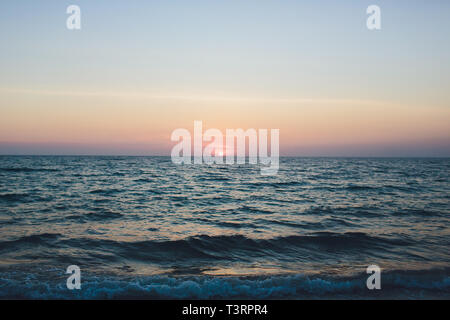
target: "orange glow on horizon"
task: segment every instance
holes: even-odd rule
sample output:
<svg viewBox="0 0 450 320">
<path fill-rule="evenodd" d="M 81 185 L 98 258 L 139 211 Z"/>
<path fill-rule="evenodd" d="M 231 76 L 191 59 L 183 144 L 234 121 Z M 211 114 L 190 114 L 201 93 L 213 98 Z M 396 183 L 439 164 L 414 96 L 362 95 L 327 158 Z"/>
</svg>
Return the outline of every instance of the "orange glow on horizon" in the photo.
<svg viewBox="0 0 450 320">
<path fill-rule="evenodd" d="M 280 129 L 280 151 L 306 147 L 327 148 L 334 145 L 345 145 L 350 146 L 369 145 L 429 143 L 429 141 L 450 141 L 450 133 L 448 125 L 450 121 L 450 108 L 436 106 L 415 106 L 382 102 L 341 100 L 303 99 L 224 99 L 152 97 L 131 95 L 70 95 L 4 92 L 0 92 L 0 101 L 3 106 L 0 110 L 0 142 L 16 143 L 77 144 L 86 144 L 102 146 L 123 146 L 127 148 L 132 145 L 158 146 L 158 150 L 168 154 L 173 144 L 170 140 L 171 132 L 178 128 L 185 128 L 192 132 L 194 120 L 203 120 L 203 132 L 210 128 L 216 128 L 225 133 L 226 129 Z M 226 150 L 221 151 L 226 156 Z"/>
</svg>

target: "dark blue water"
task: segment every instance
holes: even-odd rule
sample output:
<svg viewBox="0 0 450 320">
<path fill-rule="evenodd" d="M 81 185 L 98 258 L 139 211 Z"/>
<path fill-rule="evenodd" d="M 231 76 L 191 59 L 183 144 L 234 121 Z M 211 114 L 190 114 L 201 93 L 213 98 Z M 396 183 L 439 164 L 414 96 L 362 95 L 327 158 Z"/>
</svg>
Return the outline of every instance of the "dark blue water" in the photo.
<svg viewBox="0 0 450 320">
<path fill-rule="evenodd" d="M 166 157 L 5 157 L 0 157 L 0 298 L 398 298 L 450 298 L 450 243 L 449 220 L 450 206 L 450 159 L 364 159 L 282 158 L 278 176 L 261 176 L 259 168 L 251 165 L 206 165 L 176 166 Z M 382 267 L 382 289 L 377 292 L 366 289 L 366 267 L 373 263 Z M 82 275 L 82 289 L 71 291 L 66 288 L 66 267 L 73 264 L 79 265 Z"/>
</svg>

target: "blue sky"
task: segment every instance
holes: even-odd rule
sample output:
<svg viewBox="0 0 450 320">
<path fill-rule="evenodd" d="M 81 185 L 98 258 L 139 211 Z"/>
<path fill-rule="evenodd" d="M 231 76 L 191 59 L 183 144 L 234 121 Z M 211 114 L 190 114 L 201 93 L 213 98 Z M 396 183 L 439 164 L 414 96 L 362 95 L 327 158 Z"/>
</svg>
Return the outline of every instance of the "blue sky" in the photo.
<svg viewBox="0 0 450 320">
<path fill-rule="evenodd" d="M 67 123 L 73 132 L 87 130 L 95 145 L 118 144 L 109 151 L 120 151 L 124 144 L 144 144 L 149 153 L 165 153 L 169 147 L 163 139 L 171 130 L 189 123 L 199 116 L 216 126 L 233 127 L 236 123 L 218 121 L 211 110 L 202 113 L 198 108 L 182 101 L 178 103 L 140 102 L 123 98 L 123 113 L 131 105 L 129 114 L 116 113 L 114 117 L 95 109 L 95 115 L 84 109 L 88 104 L 91 110 L 109 103 L 108 93 L 121 93 L 124 97 L 143 94 L 176 97 L 218 97 L 278 101 L 283 114 L 273 125 L 288 133 L 284 153 L 302 155 L 304 150 L 314 150 L 313 155 L 332 154 L 336 146 L 352 155 L 358 155 L 358 145 L 376 154 L 389 155 L 398 147 L 407 155 L 450 155 L 449 128 L 439 120 L 449 120 L 450 96 L 448 89 L 450 82 L 450 3 L 446 1 L 161 1 L 22 1 L 0 2 L 0 34 L 3 44 L 0 53 L 0 112 L 3 128 L 0 132 L 0 153 L 9 153 L 11 144 L 26 153 L 26 144 L 39 149 L 39 144 L 56 145 L 48 151 L 58 153 L 57 145 L 82 145 L 87 143 L 84 136 L 72 133 L 66 137 L 57 124 L 67 120 L 41 121 L 65 110 L 74 118 L 73 122 Z M 376 140 L 373 136 L 384 127 L 373 125 L 365 140 L 357 141 L 349 138 L 352 134 L 342 128 L 342 144 L 322 136 L 315 140 L 311 134 L 294 130 L 295 125 L 289 117 L 313 117 L 310 123 L 317 123 L 317 132 L 324 132 L 325 123 L 320 123 L 318 114 L 310 115 L 316 104 L 283 105 L 284 100 L 332 101 L 326 107 L 334 110 L 341 107 L 344 100 L 361 101 L 360 110 L 355 116 L 353 123 L 368 123 L 364 113 L 374 114 L 373 105 L 384 105 L 381 109 L 400 131 Z M 157 115 L 162 105 L 173 108 L 173 114 L 192 109 L 192 116 L 183 121 L 175 116 L 161 115 L 164 126 L 153 131 L 134 133 L 125 128 L 146 124 L 132 120 L 148 114 Z M 66 7 L 71 4 L 79 4 L 82 14 L 82 29 L 77 31 L 66 30 Z M 366 27 L 366 9 L 372 3 L 381 7 L 382 30 L 370 32 Z M 110 119 L 111 124 L 128 116 L 130 120 L 122 127 L 127 133 L 123 139 L 111 133 L 104 135 L 100 118 Z M 272 127 L 269 121 L 253 122 L 250 111 L 244 111 L 247 126 L 265 125 Z M 39 139 L 30 134 L 15 134 L 25 126 L 43 134 Z M 400 121 L 408 108 L 412 110 L 410 127 Z M 259 112 L 273 120 L 271 108 L 262 103 Z M 209 107 L 220 115 L 223 104 L 213 100 Z M 99 122 L 93 121 L 87 129 L 79 120 L 97 117 Z M 150 116 L 147 127 L 157 127 L 159 122 Z M 91 93 L 104 94 L 104 98 L 88 99 Z M 329 121 L 326 114 L 333 115 L 324 107 L 323 122 Z M 351 119 L 354 115 L 344 107 L 342 111 Z M 340 130 L 345 124 L 334 122 L 335 130 Z M 237 104 L 230 107 L 242 110 L 246 106 Z M 418 135 L 408 140 L 416 126 Z M 362 130 L 360 126 L 353 131 L 355 135 Z M 19 118 L 19 109 L 26 119 Z"/>
</svg>

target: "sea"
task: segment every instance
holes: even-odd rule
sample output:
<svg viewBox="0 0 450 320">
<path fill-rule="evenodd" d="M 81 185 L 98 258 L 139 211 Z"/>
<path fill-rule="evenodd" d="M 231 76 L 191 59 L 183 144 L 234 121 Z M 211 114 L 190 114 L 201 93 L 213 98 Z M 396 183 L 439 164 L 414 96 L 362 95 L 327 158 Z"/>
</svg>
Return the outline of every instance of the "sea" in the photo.
<svg viewBox="0 0 450 320">
<path fill-rule="evenodd" d="M 450 158 L 319 158 L 281 157 L 278 175 L 263 176 L 258 165 L 247 164 L 239 165 L 176 165 L 166 157 L 96 156 L 0 156 L 0 299 L 450 299 Z M 79 266 L 81 288 L 69 290 L 67 268 L 72 265 Z M 380 289 L 369 289 L 367 268 L 373 264 L 380 268 Z"/>
</svg>

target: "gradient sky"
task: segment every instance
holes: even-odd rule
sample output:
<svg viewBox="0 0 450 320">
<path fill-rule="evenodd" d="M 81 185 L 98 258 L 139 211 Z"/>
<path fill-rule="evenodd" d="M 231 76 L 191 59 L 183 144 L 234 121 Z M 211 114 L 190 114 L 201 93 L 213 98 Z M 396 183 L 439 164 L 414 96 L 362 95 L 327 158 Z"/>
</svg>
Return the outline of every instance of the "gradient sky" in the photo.
<svg viewBox="0 0 450 320">
<path fill-rule="evenodd" d="M 0 1 L 0 154 L 108 154 L 169 155 L 171 147 L 170 134 L 176 128 L 192 129 L 194 120 L 202 120 L 204 128 L 280 128 L 280 154 L 306 156 L 450 156 L 450 1 L 433 1 L 279 1 L 212 1 L 111 1 L 42 1 Z M 82 14 L 82 29 L 74 32 L 66 29 L 66 7 L 71 4 L 80 5 Z M 366 27 L 366 7 L 372 4 L 381 6 L 382 30 L 370 32 Z"/>
</svg>

